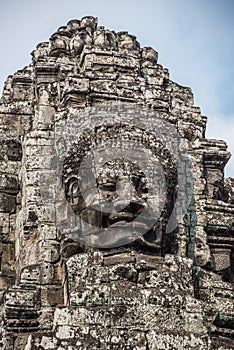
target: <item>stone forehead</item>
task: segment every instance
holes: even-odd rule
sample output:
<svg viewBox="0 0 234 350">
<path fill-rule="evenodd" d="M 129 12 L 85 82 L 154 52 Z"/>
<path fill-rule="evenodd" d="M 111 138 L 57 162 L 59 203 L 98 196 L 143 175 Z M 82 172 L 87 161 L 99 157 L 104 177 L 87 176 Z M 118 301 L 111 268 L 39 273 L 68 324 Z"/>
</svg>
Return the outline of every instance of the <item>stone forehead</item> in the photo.
<svg viewBox="0 0 234 350">
<path fill-rule="evenodd" d="M 64 180 L 72 174 L 76 174 L 84 158 L 89 154 L 91 162 L 93 157 L 92 154 L 97 149 L 100 154 L 99 159 L 102 155 L 108 159 L 108 155 L 113 153 L 112 148 L 116 146 L 120 153 L 125 155 L 123 158 L 125 163 L 122 164 L 119 159 L 119 167 L 125 164 L 125 168 L 128 164 L 132 171 L 138 167 L 139 171 L 144 170 L 140 167 L 136 157 L 134 159 L 134 153 L 136 149 L 141 153 L 141 157 L 145 158 L 148 167 L 159 162 L 166 173 L 168 177 L 175 177 L 177 173 L 175 159 L 160 139 L 158 139 L 148 131 L 129 125 L 113 124 L 115 125 L 100 126 L 83 133 L 76 141 L 70 145 L 66 155 L 65 156 L 63 166 L 63 174 Z M 114 160 L 109 160 L 108 167 L 112 167 L 112 161 L 115 169 L 117 164 Z M 92 166 L 100 168 L 96 157 Z M 105 165 L 105 160 L 101 163 Z"/>
<path fill-rule="evenodd" d="M 141 169 L 140 166 L 133 162 L 124 158 L 120 158 L 118 159 L 112 160 L 104 163 L 98 170 L 97 168 L 97 177 L 101 179 L 104 175 L 114 177 L 118 177 L 122 175 L 136 176 L 140 177 L 139 176 L 143 177 L 144 175 L 144 169 Z"/>
</svg>

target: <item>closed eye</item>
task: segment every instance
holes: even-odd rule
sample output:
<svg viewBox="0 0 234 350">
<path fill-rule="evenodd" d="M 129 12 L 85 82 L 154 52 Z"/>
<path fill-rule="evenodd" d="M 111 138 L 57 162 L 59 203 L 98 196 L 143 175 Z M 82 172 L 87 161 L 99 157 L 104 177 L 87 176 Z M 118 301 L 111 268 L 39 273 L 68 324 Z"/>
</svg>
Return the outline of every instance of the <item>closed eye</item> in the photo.
<svg viewBox="0 0 234 350">
<path fill-rule="evenodd" d="M 105 191 L 112 192 L 116 191 L 116 183 L 106 183 L 102 185 L 102 189 Z"/>
</svg>

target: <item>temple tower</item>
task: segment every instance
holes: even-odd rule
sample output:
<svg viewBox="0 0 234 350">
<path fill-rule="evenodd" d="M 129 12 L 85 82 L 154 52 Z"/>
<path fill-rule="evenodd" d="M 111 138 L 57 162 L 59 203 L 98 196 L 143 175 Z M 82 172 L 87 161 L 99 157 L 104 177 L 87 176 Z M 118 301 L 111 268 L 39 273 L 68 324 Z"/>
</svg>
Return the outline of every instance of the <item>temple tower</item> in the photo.
<svg viewBox="0 0 234 350">
<path fill-rule="evenodd" d="M 32 63 L 6 79 L 0 106 L 0 173 L 0 294 L 1 298 L 0 321 L 0 349 L 48 349 L 86 350 L 106 349 L 202 349 L 228 350 L 234 347 L 233 337 L 234 207 L 234 179 L 224 179 L 224 168 L 230 157 L 225 141 L 206 139 L 205 132 L 207 119 L 194 104 L 192 91 L 171 81 L 167 69 L 158 64 L 158 53 L 150 47 L 141 48 L 135 36 L 122 32 L 116 33 L 98 25 L 97 18 L 89 17 L 70 21 L 50 37 L 49 42 L 40 43 L 32 53 Z"/>
</svg>

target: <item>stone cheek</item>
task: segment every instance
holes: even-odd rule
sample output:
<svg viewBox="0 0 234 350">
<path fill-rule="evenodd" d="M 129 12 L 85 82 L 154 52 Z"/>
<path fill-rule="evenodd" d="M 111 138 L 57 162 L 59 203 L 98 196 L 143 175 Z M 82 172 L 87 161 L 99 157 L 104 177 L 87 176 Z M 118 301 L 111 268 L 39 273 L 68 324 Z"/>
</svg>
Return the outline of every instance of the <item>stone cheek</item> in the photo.
<svg viewBox="0 0 234 350">
<path fill-rule="evenodd" d="M 31 64 L 7 78 L 0 103 L 0 339 L 0 348 L 4 350 L 61 349 L 102 350 L 193 349 L 227 350 L 233 348 L 233 290 L 234 260 L 233 246 L 234 234 L 234 179 L 224 179 L 224 168 L 230 157 L 225 141 L 205 139 L 206 118 L 194 104 L 192 91 L 171 81 L 167 69 L 158 64 L 158 53 L 150 47 L 141 48 L 135 37 L 125 32 L 117 33 L 97 26 L 97 18 L 89 16 L 79 20 L 73 20 L 53 34 L 48 42 L 39 44 L 33 52 Z M 108 144 L 108 138 L 121 138 L 121 140 L 138 141 L 154 154 L 161 164 L 167 182 L 166 205 L 152 231 L 139 242 L 109 249 L 87 249 L 72 236 L 66 236 L 66 229 L 77 224 L 77 216 L 69 216 L 71 211 L 82 211 L 87 223 L 101 218 L 76 196 L 78 158 L 98 144 Z M 155 120 L 152 111 L 162 120 L 175 127 L 180 136 L 180 144 L 191 163 L 191 176 L 193 180 L 191 203 L 172 234 L 165 229 L 179 191 L 178 176 L 182 170 L 176 168 L 176 163 L 165 145 L 136 125 L 136 121 L 144 120 L 144 114 L 135 115 L 136 105 L 148 110 L 147 120 L 153 127 Z M 144 197 L 140 190 L 139 174 L 130 171 L 124 174 L 126 181 L 119 181 L 125 198 L 134 190 L 138 205 L 144 205 Z M 89 127 L 92 106 L 100 106 L 98 117 L 101 125 L 78 139 L 77 130 L 68 127 L 68 116 L 76 116 L 77 125 Z M 99 174 L 101 199 L 117 195 L 111 187 L 114 172 L 105 178 L 111 165 L 107 163 Z M 115 126 L 110 127 L 110 110 L 120 104 L 129 111 L 129 125 L 123 125 L 121 114 L 116 113 Z M 64 134 L 74 139 L 73 153 L 67 155 L 63 140 Z M 66 191 L 57 197 L 58 166 Z M 111 217 L 109 222 L 99 221 L 97 226 L 116 224 L 116 218 Z M 63 154 L 63 164 L 58 164 L 56 154 Z M 71 202 L 71 207 L 64 209 L 66 199 Z M 131 203 L 133 212 L 140 208 Z M 77 225 L 75 235 L 83 228 Z M 121 219 L 129 215 L 123 210 Z M 182 185 L 190 188 L 191 181 Z M 156 187 L 162 188 L 162 183 L 157 183 Z M 134 178 L 138 185 L 133 186 Z"/>
</svg>

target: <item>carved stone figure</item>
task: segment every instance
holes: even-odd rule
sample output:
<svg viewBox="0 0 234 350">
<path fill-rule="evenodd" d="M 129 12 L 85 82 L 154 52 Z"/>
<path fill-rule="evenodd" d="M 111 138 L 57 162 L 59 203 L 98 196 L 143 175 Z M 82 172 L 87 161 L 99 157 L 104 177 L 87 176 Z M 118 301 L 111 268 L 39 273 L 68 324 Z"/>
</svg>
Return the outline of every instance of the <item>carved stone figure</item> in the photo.
<svg viewBox="0 0 234 350">
<path fill-rule="evenodd" d="M 83 222 L 82 230 L 87 232 L 88 228 L 85 227 L 85 223 L 101 229 L 110 228 L 118 228 L 127 232 L 131 232 L 133 237 L 131 246 L 141 251 L 145 250 L 152 251 L 156 254 L 161 251 L 161 243 L 162 233 L 156 238 L 156 232 L 153 232 L 147 228 L 146 211 L 144 216 L 139 216 L 147 205 L 147 182 L 144 173 L 135 164 L 123 159 L 115 159 L 117 160 L 107 162 L 97 174 L 97 191 L 89 190 L 83 183 L 83 195 L 80 190 L 78 177 L 71 176 L 66 184 L 66 197 L 74 212 L 80 217 Z M 146 238 L 139 234 L 139 228 L 146 231 Z M 104 203 L 109 209 L 110 212 L 105 212 Z M 116 243 L 113 240 L 113 245 Z"/>
<path fill-rule="evenodd" d="M 151 48 L 141 48 L 135 37 L 125 32 L 116 33 L 97 26 L 97 18 L 87 16 L 80 20 L 73 20 L 53 34 L 48 43 L 39 44 L 33 54 L 33 62 L 7 79 L 0 104 L 0 346 L 2 350 L 58 349 L 119 349 L 173 349 L 228 350 L 234 347 L 233 341 L 234 211 L 234 179 L 224 179 L 224 168 L 230 157 L 225 141 L 206 139 L 205 132 L 207 119 L 194 104 L 192 91 L 171 81 L 168 70 L 158 63 L 158 53 Z"/>
</svg>

